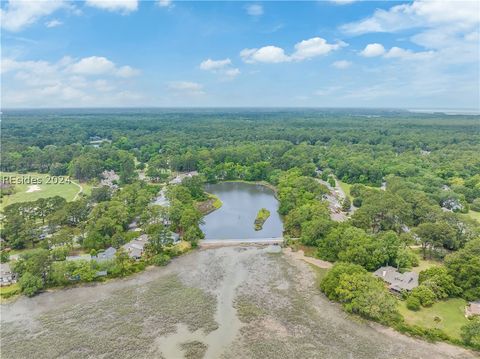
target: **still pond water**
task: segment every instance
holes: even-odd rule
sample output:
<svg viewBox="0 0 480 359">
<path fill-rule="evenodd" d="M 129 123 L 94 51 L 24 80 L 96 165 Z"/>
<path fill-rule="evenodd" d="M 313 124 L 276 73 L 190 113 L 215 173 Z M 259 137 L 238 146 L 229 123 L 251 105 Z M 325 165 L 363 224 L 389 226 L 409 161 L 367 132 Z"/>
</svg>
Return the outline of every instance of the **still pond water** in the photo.
<svg viewBox="0 0 480 359">
<path fill-rule="evenodd" d="M 207 184 L 205 188 L 207 192 L 217 195 L 223 203 L 221 208 L 204 217 L 205 224 L 200 227 L 205 234 L 205 239 L 245 239 L 268 238 L 275 238 L 282 237 L 283 225 L 281 218 L 277 211 L 278 209 L 278 202 L 272 190 L 264 186 L 260 185 L 238 182 L 225 182 L 214 184 Z M 262 208 L 267 208 L 270 212 L 270 216 L 264 224 L 262 230 L 258 231 L 254 231 L 254 221 L 258 212 Z"/>
</svg>

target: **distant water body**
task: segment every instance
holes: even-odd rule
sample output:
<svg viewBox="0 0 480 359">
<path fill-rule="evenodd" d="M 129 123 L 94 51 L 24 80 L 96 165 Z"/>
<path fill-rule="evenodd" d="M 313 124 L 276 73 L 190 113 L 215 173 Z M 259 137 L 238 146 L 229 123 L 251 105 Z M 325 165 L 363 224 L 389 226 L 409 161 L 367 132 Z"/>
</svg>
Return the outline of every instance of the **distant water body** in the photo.
<svg viewBox="0 0 480 359">
<path fill-rule="evenodd" d="M 205 188 L 207 192 L 212 193 L 219 197 L 223 204 L 221 208 L 205 216 L 204 223 L 201 228 L 205 235 L 205 239 L 248 239 L 271 238 L 278 238 L 282 236 L 283 228 L 283 224 L 280 216 L 278 213 L 278 202 L 274 195 L 273 191 L 265 186 L 240 182 L 222 182 L 224 183 L 208 184 Z M 265 222 L 261 230 L 255 231 L 254 226 L 254 222 L 258 212 L 262 208 L 267 208 L 270 212 L 270 216 Z"/>
<path fill-rule="evenodd" d="M 441 113 L 447 115 L 469 115 L 476 116 L 480 115 L 480 109 L 409 109 L 410 112 L 419 113 L 430 114 Z"/>
</svg>

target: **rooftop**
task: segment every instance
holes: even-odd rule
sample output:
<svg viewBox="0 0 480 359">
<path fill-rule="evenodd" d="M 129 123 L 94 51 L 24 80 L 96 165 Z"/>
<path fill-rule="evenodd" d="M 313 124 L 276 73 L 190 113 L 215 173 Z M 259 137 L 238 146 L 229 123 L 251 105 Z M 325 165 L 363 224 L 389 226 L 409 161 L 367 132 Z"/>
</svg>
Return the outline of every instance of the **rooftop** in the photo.
<svg viewBox="0 0 480 359">
<path fill-rule="evenodd" d="M 472 316 L 479 315 L 480 317 L 480 301 L 475 301 L 477 302 L 471 302 L 468 304 L 466 314 L 467 312 L 467 316 Z"/>
<path fill-rule="evenodd" d="M 116 249 L 112 247 L 110 247 L 104 251 L 99 253 L 95 256 L 92 257 L 92 260 L 95 260 L 99 262 L 108 260 L 112 260 L 115 257 Z"/>
<path fill-rule="evenodd" d="M 389 289 L 399 292 L 403 290 L 409 291 L 418 286 L 418 274 L 414 272 L 410 272 L 400 273 L 396 268 L 389 266 L 385 266 L 387 267 L 382 267 L 375 271 L 374 275 L 382 279 L 389 284 Z"/>
</svg>

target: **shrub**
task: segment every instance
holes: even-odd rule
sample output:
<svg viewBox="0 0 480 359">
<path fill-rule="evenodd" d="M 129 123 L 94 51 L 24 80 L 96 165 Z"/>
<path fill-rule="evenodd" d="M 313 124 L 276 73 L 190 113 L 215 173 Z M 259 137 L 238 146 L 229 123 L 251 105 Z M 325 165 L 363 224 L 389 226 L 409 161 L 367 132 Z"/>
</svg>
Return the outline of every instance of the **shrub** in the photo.
<svg viewBox="0 0 480 359">
<path fill-rule="evenodd" d="M 22 276 L 19 281 L 19 284 L 23 293 L 28 296 L 31 297 L 38 293 L 43 287 L 43 283 L 41 278 L 32 274 L 28 272 L 27 272 L 22 275 Z"/>
<path fill-rule="evenodd" d="M 383 283 L 369 273 L 361 272 L 362 273 L 345 274 L 340 277 L 340 282 L 336 289 L 336 293 L 343 306 L 348 312 L 355 313 L 363 317 L 377 321 L 386 324 L 390 324 L 398 322 L 401 317 L 397 309 L 397 301 L 386 289 Z"/>
<path fill-rule="evenodd" d="M 454 278 L 449 274 L 446 268 L 437 266 L 435 266 L 425 270 L 420 273 L 419 278 L 419 283 L 431 289 L 435 294 L 438 299 L 443 299 L 449 297 L 458 296 L 462 292 L 461 288 L 457 287 L 454 282 Z"/>
<path fill-rule="evenodd" d="M 434 292 L 428 287 L 424 285 L 421 285 L 413 289 L 410 295 L 411 296 L 418 298 L 418 299 L 422 306 L 427 307 L 433 305 L 436 300 L 436 296 Z"/>
<path fill-rule="evenodd" d="M 475 317 L 468 322 L 468 323 L 461 327 L 461 336 L 465 344 L 469 345 L 477 349 L 480 349 L 480 317 Z"/>
<path fill-rule="evenodd" d="M 5 263 L 9 261 L 9 253 L 6 251 L 2 250 L 0 253 L 0 263 Z"/>
<path fill-rule="evenodd" d="M 328 180 L 328 182 L 331 187 L 335 187 L 336 186 L 336 182 L 334 178 L 333 177 L 329 177 Z"/>
<path fill-rule="evenodd" d="M 411 310 L 416 311 L 420 309 L 421 305 L 419 298 L 415 296 L 410 295 L 406 300 L 406 304 L 407 308 Z"/>
<path fill-rule="evenodd" d="M 347 274 L 362 273 L 366 273 L 366 270 L 362 267 L 358 265 L 348 263 L 338 262 L 330 269 L 326 275 L 322 280 L 320 284 L 320 288 L 327 297 L 332 300 L 338 300 L 339 297 L 336 290 L 339 285 L 341 276 Z"/>
<path fill-rule="evenodd" d="M 362 192 L 365 188 L 365 186 L 361 184 L 353 184 L 350 188 L 350 195 L 353 197 L 360 197 Z"/>
<path fill-rule="evenodd" d="M 357 197 L 353 199 L 353 205 L 358 208 L 359 208 L 363 205 L 362 204 L 363 201 L 361 197 Z"/>
<path fill-rule="evenodd" d="M 475 211 L 480 212 L 480 198 L 475 198 L 477 199 L 474 199 L 472 203 L 470 205 L 470 209 Z"/>
<path fill-rule="evenodd" d="M 342 205 L 342 211 L 346 212 L 350 211 L 351 206 L 351 202 L 349 198 L 347 197 L 346 197 L 343 202 Z"/>
<path fill-rule="evenodd" d="M 157 266 L 164 266 L 168 264 L 170 260 L 170 258 L 168 255 L 164 254 L 156 254 L 152 259 L 152 263 Z"/>
<path fill-rule="evenodd" d="M 446 333 L 441 330 L 437 328 L 425 328 L 415 325 L 410 325 L 403 322 L 399 322 L 393 327 L 397 330 L 402 333 L 407 333 L 414 336 L 420 337 L 432 342 L 440 340 L 447 341 L 455 343 L 455 340 L 449 337 Z"/>
<path fill-rule="evenodd" d="M 445 259 L 445 266 L 448 272 L 454 279 L 454 283 L 463 290 L 463 297 L 468 300 L 475 300 L 480 299 L 480 238 L 469 240 L 462 249 L 448 255 Z"/>
</svg>

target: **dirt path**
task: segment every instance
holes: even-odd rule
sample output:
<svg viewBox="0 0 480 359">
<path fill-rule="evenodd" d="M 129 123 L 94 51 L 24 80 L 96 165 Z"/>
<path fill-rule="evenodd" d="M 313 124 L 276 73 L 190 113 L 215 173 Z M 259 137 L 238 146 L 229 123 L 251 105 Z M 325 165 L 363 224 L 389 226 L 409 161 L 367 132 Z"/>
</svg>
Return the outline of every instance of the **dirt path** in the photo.
<svg viewBox="0 0 480 359">
<path fill-rule="evenodd" d="M 80 196 L 82 192 L 83 194 L 83 187 L 78 183 L 72 180 L 71 179 L 71 183 L 72 183 L 78 187 L 79 189 L 79 190 L 76 194 L 72 200 L 73 201 L 77 200 L 79 196 Z"/>
<path fill-rule="evenodd" d="M 285 255 L 293 258 L 297 260 L 302 260 L 313 265 L 323 269 L 327 269 L 331 268 L 333 264 L 330 262 L 311 257 L 308 257 L 304 255 L 304 251 L 303 250 L 299 250 L 294 252 L 289 246 L 282 251 L 286 254 Z"/>
<path fill-rule="evenodd" d="M 306 358 L 338 359 L 412 358 L 475 358 L 474 354 L 460 348 L 444 344 L 431 344 L 402 335 L 386 328 L 354 319 L 345 314 L 337 305 L 328 301 L 315 287 L 314 273 L 308 263 L 289 254 L 270 253 L 267 246 L 238 246 L 199 250 L 176 259 L 167 267 L 151 269 L 127 279 L 43 294 L 33 298 L 21 298 L 15 302 L 1 305 L 1 328 L 2 358 L 138 358 L 216 358 Z"/>
</svg>

